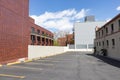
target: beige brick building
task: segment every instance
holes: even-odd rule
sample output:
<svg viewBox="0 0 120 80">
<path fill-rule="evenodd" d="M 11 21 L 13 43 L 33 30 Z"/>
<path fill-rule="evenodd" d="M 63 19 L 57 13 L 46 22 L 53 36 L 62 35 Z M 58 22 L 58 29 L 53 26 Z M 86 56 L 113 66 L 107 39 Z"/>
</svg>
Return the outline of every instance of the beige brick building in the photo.
<svg viewBox="0 0 120 80">
<path fill-rule="evenodd" d="M 119 14 L 116 16 L 111 20 L 104 25 L 100 28 L 96 27 L 96 37 L 94 41 L 94 44 L 96 51 L 97 54 L 100 54 L 101 50 L 104 50 L 102 49 L 106 50 L 107 55 L 106 56 L 119 60 L 120 60 L 120 14 Z"/>
</svg>

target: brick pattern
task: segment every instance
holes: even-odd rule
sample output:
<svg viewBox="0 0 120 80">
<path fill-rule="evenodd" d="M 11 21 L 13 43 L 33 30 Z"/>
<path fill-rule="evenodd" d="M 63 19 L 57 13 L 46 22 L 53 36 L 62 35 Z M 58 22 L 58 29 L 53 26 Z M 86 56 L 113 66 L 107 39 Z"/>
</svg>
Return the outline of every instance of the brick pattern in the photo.
<svg viewBox="0 0 120 80">
<path fill-rule="evenodd" d="M 65 37 L 61 37 L 57 39 L 58 45 L 61 46 L 67 46 L 67 44 L 74 44 L 74 38 L 73 34 L 67 34 Z"/>
<path fill-rule="evenodd" d="M 53 34 L 49 31 L 42 28 L 34 24 L 34 20 L 32 19 L 30 19 L 29 14 L 29 0 L 0 0 L 0 63 L 6 63 L 10 61 L 16 60 L 20 58 L 27 57 L 28 55 L 28 45 L 31 44 L 31 38 L 30 40 L 31 32 L 31 26 L 35 26 L 33 27 L 37 28 L 44 30 L 47 33 L 51 34 L 53 37 Z"/>
<path fill-rule="evenodd" d="M 28 44 L 29 34 L 29 29 L 28 31 L 29 27 L 26 25 L 28 25 L 26 21 L 27 21 L 28 9 L 28 0 L 0 0 L 0 62 L 4 62 L 5 63 L 7 61 L 14 59 L 25 57 L 27 57 L 28 49 L 27 51 Z"/>
<path fill-rule="evenodd" d="M 32 40 L 30 38 L 29 42 L 30 40 L 29 44 L 33 45 L 37 45 L 48 46 L 53 46 L 53 33 L 35 24 L 31 22 L 30 25 L 30 34 L 33 36 L 35 36 L 35 39 L 34 44 L 32 44 Z M 32 35 L 31 27 L 32 29 L 33 27 L 35 31 L 34 31 Z M 40 37 L 40 43 L 37 39 L 37 37 Z M 37 30 L 41 31 L 40 32 L 38 35 Z M 44 34 L 41 33 L 44 32 Z M 49 35 L 46 35 L 47 34 Z"/>
</svg>

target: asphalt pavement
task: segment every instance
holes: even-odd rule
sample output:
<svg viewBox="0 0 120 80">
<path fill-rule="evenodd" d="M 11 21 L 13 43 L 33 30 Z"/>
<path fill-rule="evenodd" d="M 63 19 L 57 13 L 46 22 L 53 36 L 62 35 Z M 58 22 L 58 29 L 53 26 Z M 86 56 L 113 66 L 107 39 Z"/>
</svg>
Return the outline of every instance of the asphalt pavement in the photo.
<svg viewBox="0 0 120 80">
<path fill-rule="evenodd" d="M 4 66 L 1 68 L 0 69 L 0 80 L 120 80 L 120 62 L 118 61 L 103 57 L 95 56 L 88 52 L 66 52 L 66 53 L 49 57 L 45 58 L 44 58 L 37 60 L 31 62 L 18 64 L 16 65 L 8 66 Z"/>
</svg>

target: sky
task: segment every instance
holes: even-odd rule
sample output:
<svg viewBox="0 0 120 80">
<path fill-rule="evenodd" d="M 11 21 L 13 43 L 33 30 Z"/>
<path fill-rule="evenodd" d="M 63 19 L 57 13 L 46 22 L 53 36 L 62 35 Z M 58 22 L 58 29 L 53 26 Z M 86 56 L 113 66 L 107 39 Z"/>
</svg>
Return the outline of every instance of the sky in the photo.
<svg viewBox="0 0 120 80">
<path fill-rule="evenodd" d="M 120 13 L 120 0 L 29 0 L 29 16 L 35 19 L 35 23 L 38 25 L 43 27 L 53 32 L 60 31 L 72 31 L 73 26 L 75 22 L 83 22 L 85 16 L 94 15 L 96 21 L 107 21 L 111 19 L 115 16 Z"/>
</svg>

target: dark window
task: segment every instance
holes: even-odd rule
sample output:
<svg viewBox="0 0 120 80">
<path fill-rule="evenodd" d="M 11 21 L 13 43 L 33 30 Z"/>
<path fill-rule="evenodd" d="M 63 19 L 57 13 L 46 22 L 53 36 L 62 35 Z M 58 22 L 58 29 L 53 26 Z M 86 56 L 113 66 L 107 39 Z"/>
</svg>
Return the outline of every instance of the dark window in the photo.
<svg viewBox="0 0 120 80">
<path fill-rule="evenodd" d="M 40 34 L 40 30 L 37 30 L 37 34 Z"/>
<path fill-rule="evenodd" d="M 31 41 L 32 41 L 31 45 L 35 45 L 34 44 L 36 41 L 36 39 L 34 35 L 31 35 Z"/>
<path fill-rule="evenodd" d="M 115 46 L 115 39 L 112 39 L 112 45 Z"/>
<path fill-rule="evenodd" d="M 42 35 L 44 35 L 44 31 L 42 31 Z"/>
<path fill-rule="evenodd" d="M 104 45 L 104 40 L 102 43 L 103 47 Z"/>
<path fill-rule="evenodd" d="M 120 31 L 120 20 L 118 20 L 119 28 Z"/>
<path fill-rule="evenodd" d="M 106 44 L 107 42 L 107 46 L 109 46 L 109 41 L 107 39 Z"/>
<path fill-rule="evenodd" d="M 98 46 L 98 41 L 96 45 Z"/>
<path fill-rule="evenodd" d="M 111 24 L 111 31 L 113 34 L 114 28 L 114 24 Z"/>
<path fill-rule="evenodd" d="M 31 40 L 34 41 L 35 41 L 35 36 L 33 35 L 31 35 Z"/>
<path fill-rule="evenodd" d="M 101 46 L 101 42 L 99 42 L 99 46 Z"/>
<path fill-rule="evenodd" d="M 102 29 L 102 37 L 104 33 Z"/>
<path fill-rule="evenodd" d="M 100 31 L 99 33 L 99 38 L 100 36 Z"/>
<path fill-rule="evenodd" d="M 37 37 L 37 41 L 40 41 L 40 37 Z"/>
<path fill-rule="evenodd" d="M 106 26 L 106 34 L 108 34 L 108 28 Z"/>
</svg>

